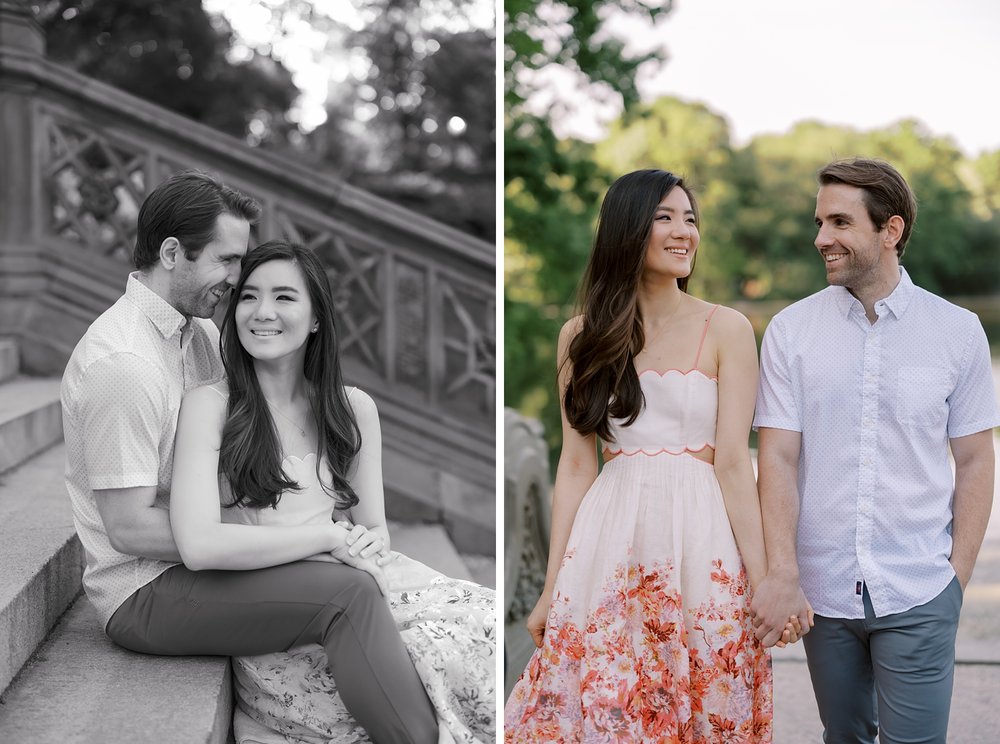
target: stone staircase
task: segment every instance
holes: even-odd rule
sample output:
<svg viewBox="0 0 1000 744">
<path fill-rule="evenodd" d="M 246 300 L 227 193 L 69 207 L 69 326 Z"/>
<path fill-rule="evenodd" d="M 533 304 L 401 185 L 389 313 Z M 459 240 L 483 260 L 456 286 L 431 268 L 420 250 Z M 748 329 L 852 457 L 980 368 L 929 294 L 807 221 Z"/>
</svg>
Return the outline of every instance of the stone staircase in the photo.
<svg viewBox="0 0 1000 744">
<path fill-rule="evenodd" d="M 0 337 L 0 615 L 0 742 L 7 744 L 89 743 L 118 744 L 222 743 L 232 741 L 231 724 L 233 698 L 227 657 L 160 657 L 137 654 L 116 647 L 103 635 L 97 615 L 81 589 L 84 552 L 75 532 L 63 478 L 64 464 L 58 379 L 21 376 L 17 343 Z M 447 574 L 494 585 L 495 561 L 469 555 L 471 571 L 440 524 L 396 524 L 392 524 L 393 547 Z"/>
</svg>

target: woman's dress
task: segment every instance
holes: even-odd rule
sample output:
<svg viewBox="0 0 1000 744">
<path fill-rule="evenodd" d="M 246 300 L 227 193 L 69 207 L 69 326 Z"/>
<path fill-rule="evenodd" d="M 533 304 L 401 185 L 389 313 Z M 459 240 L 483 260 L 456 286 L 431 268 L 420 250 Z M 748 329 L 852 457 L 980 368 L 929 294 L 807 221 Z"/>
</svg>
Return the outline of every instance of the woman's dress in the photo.
<svg viewBox="0 0 1000 744">
<path fill-rule="evenodd" d="M 390 605 L 401 636 L 437 714 L 442 742 L 493 742 L 495 738 L 495 591 L 470 582 L 450 578 L 399 553 L 384 569 L 390 588 Z M 234 718 L 234 731 L 237 744 L 263 743 L 358 744 L 371 741 L 346 710 L 327 669 L 325 652 L 320 645 L 307 645 L 282 653 L 233 658 L 237 708 Z M 303 458 L 287 457 L 282 468 L 303 490 L 283 493 L 276 509 L 223 508 L 224 521 L 250 524 L 295 525 L 330 522 L 333 504 L 316 477 L 315 454 Z"/>
<path fill-rule="evenodd" d="M 687 743 L 771 742 L 772 709 L 770 657 L 754 638 L 749 611 L 748 585 L 713 466 L 691 454 L 714 446 L 718 401 L 717 381 L 696 369 L 700 348 L 692 370 L 645 371 L 638 375 L 646 404 L 631 427 L 614 421 L 608 449 L 618 456 L 606 463 L 579 507 L 555 585 L 542 647 L 536 650 L 509 697 L 505 711 L 505 742 L 680 742 Z"/>
</svg>

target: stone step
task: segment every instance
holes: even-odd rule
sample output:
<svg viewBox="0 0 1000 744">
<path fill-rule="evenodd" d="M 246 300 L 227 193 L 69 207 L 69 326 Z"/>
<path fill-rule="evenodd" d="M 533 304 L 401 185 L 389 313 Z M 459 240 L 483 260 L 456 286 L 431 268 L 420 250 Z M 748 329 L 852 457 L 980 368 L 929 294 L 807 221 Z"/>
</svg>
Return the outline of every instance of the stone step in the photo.
<svg viewBox="0 0 1000 744">
<path fill-rule="evenodd" d="M 459 550 L 465 553 L 493 555 L 495 551 L 496 527 L 495 495 L 493 491 L 436 469 L 432 464 L 416 460 L 403 453 L 386 448 L 383 454 L 383 478 L 386 496 L 386 513 L 390 519 L 401 522 L 436 522 L 444 525 L 450 539 Z"/>
<path fill-rule="evenodd" d="M 16 340 L 9 338 L 0 338 L 0 384 L 1 384 L 15 377 L 18 373 L 20 368 L 19 349 Z"/>
<path fill-rule="evenodd" d="M 466 580 L 472 580 L 472 576 L 443 527 L 437 524 L 409 524 L 389 523 L 392 549 L 423 563 L 450 577 Z"/>
<path fill-rule="evenodd" d="M 0 477 L 0 575 L 0 691 L 6 687 L 80 591 L 84 554 L 74 529 L 70 504 L 64 482 L 64 446 L 58 444 Z M 0 741 L 13 741 L 0 736 Z"/>
<path fill-rule="evenodd" d="M 56 378 L 39 378 L 17 377 L 0 385 L 0 474 L 8 470 L 62 439 L 62 427 L 60 397 L 60 380 Z"/>
<path fill-rule="evenodd" d="M 231 740 L 232 690 L 228 657 L 168 657 L 137 654 L 115 646 L 102 632 L 96 611 L 83 595 L 73 605 L 2 697 L 0 708 L 0 741 L 15 744 L 133 744 L 145 742 L 160 744 L 223 744 Z"/>
</svg>

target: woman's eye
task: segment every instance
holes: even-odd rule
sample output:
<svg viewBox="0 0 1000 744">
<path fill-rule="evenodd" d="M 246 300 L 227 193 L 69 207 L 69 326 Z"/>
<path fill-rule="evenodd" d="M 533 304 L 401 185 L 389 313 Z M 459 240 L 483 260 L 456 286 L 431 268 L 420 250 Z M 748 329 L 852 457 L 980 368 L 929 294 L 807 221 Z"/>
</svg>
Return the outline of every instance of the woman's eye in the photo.
<svg viewBox="0 0 1000 744">
<path fill-rule="evenodd" d="M 248 293 L 242 293 L 239 297 L 239 301 L 241 302 L 254 299 L 253 295 L 252 295 Z"/>
</svg>

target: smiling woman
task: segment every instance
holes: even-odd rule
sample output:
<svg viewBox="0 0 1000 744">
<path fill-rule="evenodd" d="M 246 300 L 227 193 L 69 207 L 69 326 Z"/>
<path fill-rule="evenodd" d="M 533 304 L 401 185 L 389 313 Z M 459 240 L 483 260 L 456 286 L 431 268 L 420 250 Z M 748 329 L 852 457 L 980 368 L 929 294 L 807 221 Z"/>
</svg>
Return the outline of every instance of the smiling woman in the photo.
<svg viewBox="0 0 1000 744">
<path fill-rule="evenodd" d="M 763 578 L 766 567 L 760 511 L 747 442 L 756 389 L 757 369 L 753 334 L 748 320 L 735 311 L 694 298 L 686 292 L 700 238 L 696 199 L 680 178 L 663 170 L 642 170 L 620 177 L 607 192 L 583 285 L 581 315 L 568 321 L 560 334 L 558 378 L 563 414 L 562 447 L 553 493 L 549 557 L 545 586 L 526 623 L 538 648 L 510 694 L 505 712 L 505 742 L 620 740 L 715 742 L 721 729 L 737 732 L 742 740 L 764 743 L 771 740 L 771 661 L 750 627 L 748 590 Z M 797 628 L 790 622 L 783 640 L 794 641 Z M 726 658 L 726 673 L 710 660 Z"/>
<path fill-rule="evenodd" d="M 329 740 L 351 742 L 367 740 L 358 720 L 386 695 L 401 712 L 399 725 L 422 732 L 401 737 L 380 735 L 369 719 L 363 724 L 375 740 L 439 740 L 425 735 L 436 723 L 444 741 L 485 742 L 495 737 L 493 590 L 453 579 L 391 550 L 382 489 L 380 423 L 374 400 L 365 392 L 344 386 L 339 361 L 340 338 L 327 273 L 313 250 L 279 240 L 261 244 L 244 257 L 240 280 L 222 325 L 222 345 L 227 381 L 193 390 L 184 399 L 178 429 L 170 519 L 181 555 L 188 568 L 262 570 L 297 560 L 350 565 L 361 584 L 375 584 L 388 599 L 396 628 L 381 630 L 386 650 L 404 662 L 395 690 L 376 693 L 341 673 L 334 679 L 342 655 L 325 636 L 322 647 L 291 639 L 283 653 L 259 655 L 263 650 L 248 648 L 233 660 L 240 706 L 234 723 L 237 741 Z M 422 691 L 423 704 L 414 706 L 413 683 Z M 243 600 L 254 602 L 253 590 Z"/>
</svg>

